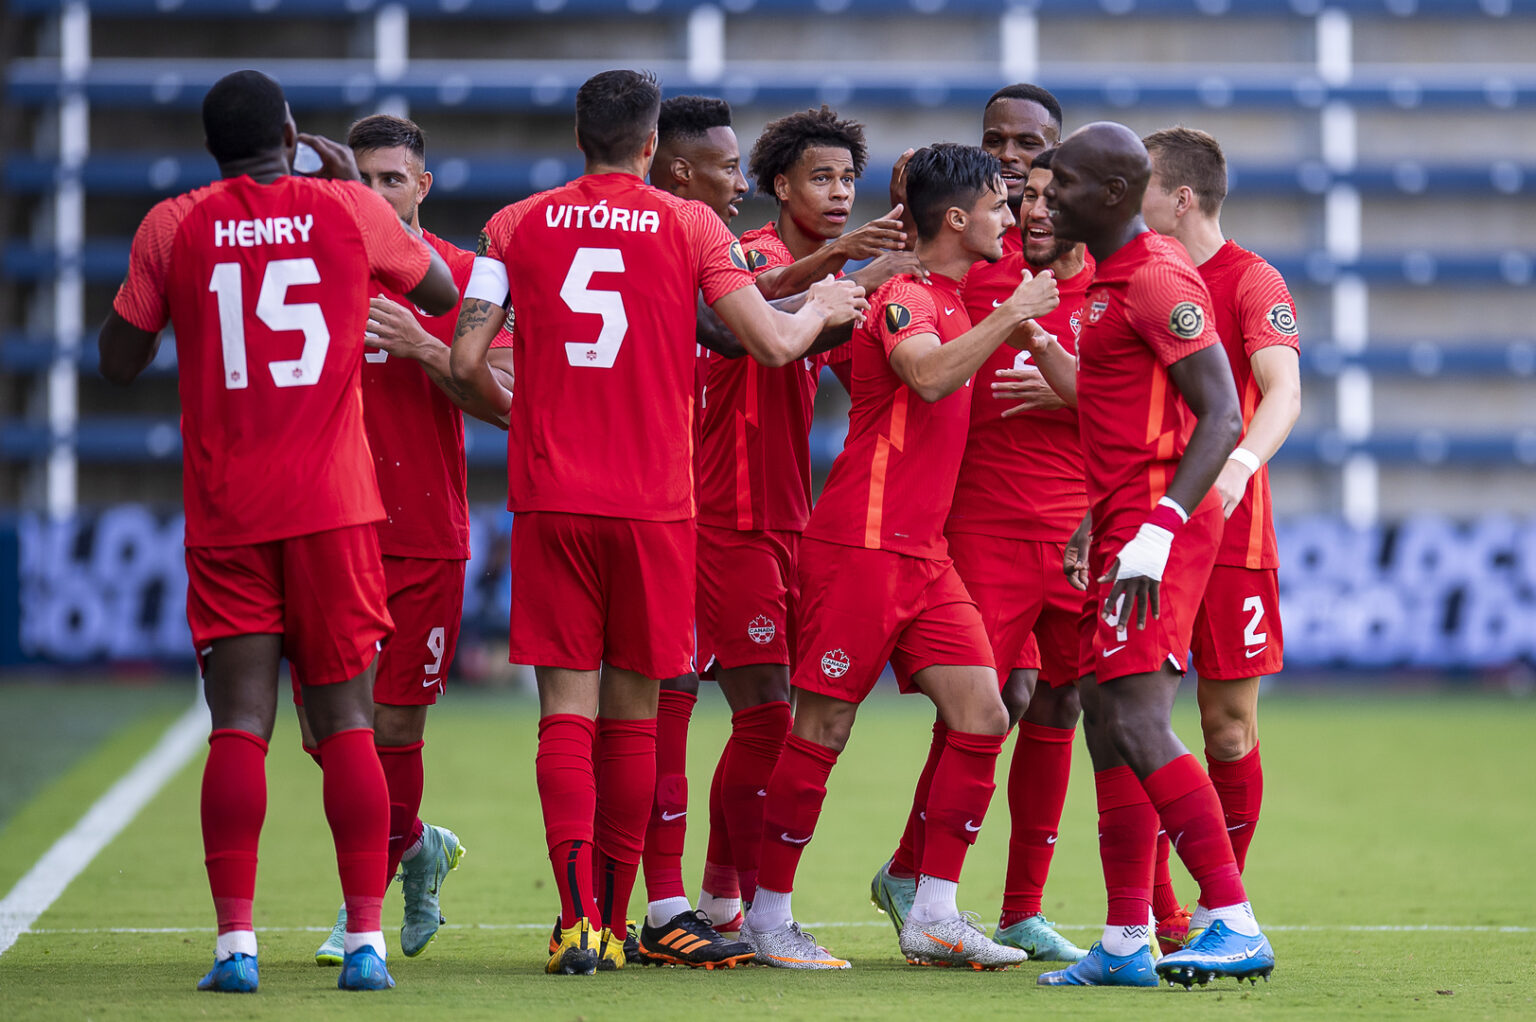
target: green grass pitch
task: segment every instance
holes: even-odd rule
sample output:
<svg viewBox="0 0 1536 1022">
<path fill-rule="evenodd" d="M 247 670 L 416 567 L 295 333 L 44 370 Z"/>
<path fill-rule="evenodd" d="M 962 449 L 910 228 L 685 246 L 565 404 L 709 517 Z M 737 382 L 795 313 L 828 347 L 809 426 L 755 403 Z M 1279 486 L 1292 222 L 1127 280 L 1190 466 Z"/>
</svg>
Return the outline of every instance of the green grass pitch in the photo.
<svg viewBox="0 0 1536 1022">
<path fill-rule="evenodd" d="M 187 766 L 0 960 L 0 1016 L 9 1019 L 344 1019 L 369 1017 L 583 1019 L 983 1019 L 1022 1016 L 1080 1018 L 1536 1018 L 1536 809 L 1536 757 L 1529 752 L 1536 704 L 1495 697 L 1304 697 L 1278 692 L 1261 709 L 1267 797 L 1246 880 L 1279 957 L 1273 983 L 1239 987 L 1230 981 L 1192 992 L 1040 989 L 1033 982 L 1045 964 L 990 975 L 907 967 L 891 930 L 867 902 L 867 882 L 897 837 L 928 736 L 930 704 L 881 694 L 866 706 L 832 781 L 820 828 L 803 861 L 796 912 L 827 946 L 856 964 L 847 974 L 803 974 L 756 968 L 719 973 L 639 968 L 590 978 L 544 976 L 545 943 L 555 907 L 533 782 L 536 706 L 524 696 L 453 690 L 428 721 L 426 819 L 457 830 L 470 852 L 443 890 L 448 925 L 423 957 L 390 959 L 399 988 L 374 996 L 338 993 L 334 973 L 311 962 L 339 901 L 333 855 L 321 811 L 319 773 L 300 751 L 291 717 L 282 716 L 268 762 L 270 797 L 257 893 L 262 989 L 256 997 L 198 994 L 192 985 L 211 963 L 212 913 L 202 870 L 197 805 L 201 759 Z M 117 700 L 118 724 L 63 773 L 39 785 L 0 829 L 0 891 L 4 891 L 152 744 L 184 703 L 151 689 L 131 712 Z M 1079 738 L 1073 782 L 1047 897 L 1047 913 L 1083 944 L 1094 939 L 1103 910 L 1089 764 Z M 686 877 L 696 892 L 706 828 L 706 783 L 729 724 L 722 700 L 706 690 L 691 735 L 692 795 Z M 1007 827 L 1002 787 L 968 865 L 960 899 L 991 927 L 999 904 Z M 33 689 L 0 686 L 0 717 L 47 712 Z M 1177 722 L 1187 742 L 1198 738 L 1194 705 L 1181 699 Z M 386 903 L 386 931 L 399 925 L 400 895 L 394 886 Z M 64 713 L 88 691 L 59 700 L 53 712 Z M 13 755 L 2 786 L 16 789 Z M 1177 872 L 1186 900 L 1195 892 Z"/>
</svg>

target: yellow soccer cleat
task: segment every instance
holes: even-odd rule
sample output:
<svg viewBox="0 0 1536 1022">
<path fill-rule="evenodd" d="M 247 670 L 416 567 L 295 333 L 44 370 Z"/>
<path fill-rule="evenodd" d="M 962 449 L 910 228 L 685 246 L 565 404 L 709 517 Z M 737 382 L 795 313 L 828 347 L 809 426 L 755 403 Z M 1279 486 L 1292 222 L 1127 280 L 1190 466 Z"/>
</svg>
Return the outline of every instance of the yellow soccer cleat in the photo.
<svg viewBox="0 0 1536 1022">
<path fill-rule="evenodd" d="M 560 929 L 558 919 L 555 925 L 558 937 L 552 937 L 550 955 L 546 968 L 547 974 L 582 975 L 593 975 L 599 964 L 598 937 L 586 919 L 582 917 L 570 928 Z"/>
</svg>

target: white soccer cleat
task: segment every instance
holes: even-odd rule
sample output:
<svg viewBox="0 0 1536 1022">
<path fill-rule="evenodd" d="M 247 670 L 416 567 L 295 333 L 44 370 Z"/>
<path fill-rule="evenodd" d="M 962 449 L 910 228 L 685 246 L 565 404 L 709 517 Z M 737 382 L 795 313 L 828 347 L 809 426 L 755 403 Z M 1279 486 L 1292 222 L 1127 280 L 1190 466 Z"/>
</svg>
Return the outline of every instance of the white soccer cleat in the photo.
<svg viewBox="0 0 1536 1022">
<path fill-rule="evenodd" d="M 776 929 L 768 931 L 758 931 L 751 928 L 749 921 L 744 921 L 739 937 L 755 950 L 755 962 L 777 968 L 808 970 L 842 970 L 851 968 L 851 962 L 837 958 L 816 942 L 813 936 L 802 931 L 797 923 L 791 921 Z"/>
<path fill-rule="evenodd" d="M 1024 950 L 998 943 L 987 937 L 976 914 L 967 912 L 936 921 L 919 922 L 909 915 L 901 931 L 899 941 L 901 950 L 909 964 L 929 966 L 968 966 L 975 970 L 994 970 L 1015 967 L 1029 958 Z"/>
</svg>

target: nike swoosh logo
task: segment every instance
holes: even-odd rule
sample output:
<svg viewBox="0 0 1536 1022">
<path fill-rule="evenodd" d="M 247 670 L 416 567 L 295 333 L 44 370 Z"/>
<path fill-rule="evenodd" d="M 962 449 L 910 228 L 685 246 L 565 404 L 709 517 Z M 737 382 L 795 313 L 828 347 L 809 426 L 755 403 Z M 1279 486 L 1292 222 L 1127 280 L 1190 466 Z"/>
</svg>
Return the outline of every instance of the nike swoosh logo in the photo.
<svg viewBox="0 0 1536 1022">
<path fill-rule="evenodd" d="M 954 313 L 954 308 L 946 307 L 944 311 L 946 315 L 950 315 Z"/>
<path fill-rule="evenodd" d="M 1124 649 L 1126 644 L 1123 644 L 1102 650 L 1102 656 L 1106 658 Z"/>
<path fill-rule="evenodd" d="M 1230 826 L 1226 828 L 1229 833 L 1239 830 L 1248 825 L 1246 822 L 1234 826 Z"/>
<path fill-rule="evenodd" d="M 973 821 L 967 821 L 964 825 L 965 831 L 973 833 L 977 833 L 981 830 L 981 825 L 973 825 Z"/>
<path fill-rule="evenodd" d="M 1267 650 L 1267 644 L 1251 651 L 1245 650 L 1245 658 L 1251 659 Z"/>
<path fill-rule="evenodd" d="M 683 817 L 686 816 L 686 811 L 674 813 L 664 811 L 661 815 L 662 820 L 666 822 L 670 822 Z"/>
<path fill-rule="evenodd" d="M 765 789 L 759 789 L 756 793 L 758 797 L 767 797 L 768 794 Z"/>
<path fill-rule="evenodd" d="M 433 687 L 439 683 L 437 679 L 427 679 L 422 682 L 422 687 L 427 688 Z"/>
<path fill-rule="evenodd" d="M 998 308 L 1003 304 L 1003 300 L 995 300 L 991 303 L 993 308 Z"/>
<path fill-rule="evenodd" d="M 1057 841 L 1057 836 L 1053 834 L 1047 837 L 1046 842 L 1049 845 L 1054 845 Z"/>
<path fill-rule="evenodd" d="M 802 845 L 808 842 L 811 838 L 808 836 L 804 838 L 793 838 L 785 832 L 781 832 L 781 840 L 785 842 L 798 845 Z"/>
<path fill-rule="evenodd" d="M 1129 963 L 1129 962 L 1114 966 L 1109 966 L 1107 971 L 1111 974 L 1114 974 L 1126 967 Z"/>
</svg>

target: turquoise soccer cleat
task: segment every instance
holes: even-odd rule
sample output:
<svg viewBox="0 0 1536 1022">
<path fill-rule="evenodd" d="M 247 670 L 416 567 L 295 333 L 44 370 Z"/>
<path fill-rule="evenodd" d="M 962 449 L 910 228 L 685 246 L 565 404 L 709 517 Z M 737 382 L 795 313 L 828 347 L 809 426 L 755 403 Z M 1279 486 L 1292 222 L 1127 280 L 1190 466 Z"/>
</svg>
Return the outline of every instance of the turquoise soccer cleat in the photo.
<svg viewBox="0 0 1536 1022">
<path fill-rule="evenodd" d="M 424 823 L 421 849 L 414 858 L 400 864 L 405 902 L 404 920 L 401 928 L 400 951 L 409 958 L 422 953 L 434 938 L 444 919 L 440 913 L 439 897 L 441 885 L 448 873 L 456 869 L 466 850 L 452 830 Z"/>
<path fill-rule="evenodd" d="M 353 991 L 365 991 L 389 989 L 396 985 L 389 973 L 384 959 L 371 947 L 364 947 L 345 955 L 337 985 L 339 989 Z"/>
<path fill-rule="evenodd" d="M 1089 952 L 1078 947 L 1059 933 L 1042 912 L 1007 927 L 997 927 L 992 938 L 996 942 L 1024 950 L 1032 961 L 1074 962 L 1081 961 Z"/>
<path fill-rule="evenodd" d="M 1038 986 L 1117 986 L 1155 988 L 1159 983 L 1149 948 L 1144 946 L 1132 955 L 1114 956 L 1105 951 L 1100 942 L 1094 942 L 1084 958 L 1065 969 L 1041 974 L 1036 981 Z"/>
<path fill-rule="evenodd" d="M 320 966 L 338 966 L 342 964 L 345 955 L 344 940 L 346 930 L 347 916 L 345 904 L 338 911 L 337 920 L 329 935 L 315 953 L 316 964 Z"/>
<path fill-rule="evenodd" d="M 887 914 L 898 936 L 915 901 L 917 883 L 916 878 L 898 878 L 889 873 L 890 859 L 878 869 L 872 880 L 870 887 L 870 900 L 878 910 Z"/>
<path fill-rule="evenodd" d="M 1187 989 L 1197 983 L 1203 986 L 1211 980 L 1230 977 L 1255 983 L 1260 976 L 1267 979 L 1273 971 L 1275 960 L 1271 944 L 1263 934 L 1251 937 L 1236 933 L 1221 920 L 1215 920 L 1207 927 L 1183 950 L 1164 956 L 1156 965 L 1156 974 L 1171 984 L 1180 983 Z"/>
<path fill-rule="evenodd" d="M 226 959 L 216 962 L 212 969 L 197 983 L 197 990 L 230 993 L 253 993 L 257 991 L 259 982 L 257 959 L 255 955 L 236 953 Z"/>
</svg>

